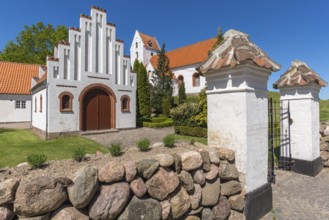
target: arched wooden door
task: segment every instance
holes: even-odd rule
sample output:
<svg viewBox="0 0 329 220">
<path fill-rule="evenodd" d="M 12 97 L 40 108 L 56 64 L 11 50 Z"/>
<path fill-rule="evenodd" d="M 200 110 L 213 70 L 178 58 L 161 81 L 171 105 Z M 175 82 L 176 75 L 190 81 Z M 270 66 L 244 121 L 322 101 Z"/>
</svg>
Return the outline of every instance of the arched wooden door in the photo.
<svg viewBox="0 0 329 220">
<path fill-rule="evenodd" d="M 106 92 L 100 89 L 93 89 L 88 92 L 84 97 L 83 102 L 83 130 L 93 130 L 110 129 L 111 127 L 111 122 L 112 114 L 111 110 L 112 108 L 111 103 L 111 99 L 110 95 Z"/>
</svg>

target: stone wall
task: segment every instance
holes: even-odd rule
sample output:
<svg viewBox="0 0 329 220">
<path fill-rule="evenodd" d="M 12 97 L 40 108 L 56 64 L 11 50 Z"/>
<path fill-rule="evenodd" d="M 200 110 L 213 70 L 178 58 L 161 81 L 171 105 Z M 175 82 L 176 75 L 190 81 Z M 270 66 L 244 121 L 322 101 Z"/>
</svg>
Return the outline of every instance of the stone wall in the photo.
<svg viewBox="0 0 329 220">
<path fill-rule="evenodd" d="M 325 123 L 321 123 L 320 130 L 320 154 L 324 164 L 324 167 L 329 167 L 329 122 L 323 122 Z"/>
<path fill-rule="evenodd" d="M 20 220 L 75 219 L 108 219 L 131 220 L 183 219 L 196 220 L 201 219 L 205 220 L 216 219 L 244 219 L 243 213 L 245 202 L 245 195 L 243 188 L 238 179 L 238 171 L 234 164 L 235 156 L 232 151 L 222 148 L 214 148 L 210 150 L 188 151 L 179 155 L 175 154 L 160 154 L 151 159 L 144 159 L 138 162 L 128 161 L 121 162 L 117 161 L 109 161 L 107 165 L 99 169 L 91 165 L 84 166 L 76 173 L 74 179 L 44 176 L 34 177 L 28 180 L 22 181 L 18 179 L 9 179 L 0 183 L 0 220 L 9 220 L 18 216 Z"/>
</svg>

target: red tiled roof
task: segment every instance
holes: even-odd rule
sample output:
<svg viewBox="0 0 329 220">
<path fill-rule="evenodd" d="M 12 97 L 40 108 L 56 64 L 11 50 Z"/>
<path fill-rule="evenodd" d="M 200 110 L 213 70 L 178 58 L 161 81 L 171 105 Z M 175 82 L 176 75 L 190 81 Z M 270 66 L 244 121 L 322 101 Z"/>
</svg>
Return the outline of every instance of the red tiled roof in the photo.
<svg viewBox="0 0 329 220">
<path fill-rule="evenodd" d="M 7 62 L 0 61 L 0 94 L 17 94 L 21 95 L 30 94 L 31 85 L 31 81 L 33 77 L 38 77 L 39 75 L 39 69 L 40 65 L 32 64 L 26 64 Z"/>
<path fill-rule="evenodd" d="M 208 51 L 210 51 L 213 47 L 217 40 L 216 38 L 212 38 L 207 40 L 183 47 L 167 52 L 166 55 L 168 56 L 170 63 L 170 67 L 171 69 L 179 67 L 184 66 L 200 63 L 204 61 L 204 60 L 208 58 Z M 155 69 L 157 65 L 158 55 L 151 57 L 151 64 L 152 64 Z"/>
<path fill-rule="evenodd" d="M 159 46 L 155 38 L 155 37 L 150 36 L 142 33 L 140 31 L 139 33 L 145 47 L 150 49 L 157 50 L 157 51 L 160 50 Z M 149 46 L 149 40 L 150 42 L 152 46 Z"/>
</svg>

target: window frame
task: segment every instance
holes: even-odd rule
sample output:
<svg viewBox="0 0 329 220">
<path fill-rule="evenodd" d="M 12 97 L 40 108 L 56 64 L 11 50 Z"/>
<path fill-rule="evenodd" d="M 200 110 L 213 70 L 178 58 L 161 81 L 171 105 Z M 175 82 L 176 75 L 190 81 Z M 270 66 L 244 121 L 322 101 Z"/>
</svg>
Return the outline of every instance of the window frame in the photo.
<svg viewBox="0 0 329 220">
<path fill-rule="evenodd" d="M 200 74 L 198 74 L 197 72 L 193 74 L 192 77 L 192 83 L 193 87 L 200 87 L 201 84 L 200 79 Z M 196 83 L 196 78 L 198 78 L 199 79 L 198 84 L 197 86 Z"/>
<path fill-rule="evenodd" d="M 35 100 L 34 105 L 34 111 L 36 114 L 37 110 L 37 97 L 35 95 L 35 98 L 34 102 Z"/>
<path fill-rule="evenodd" d="M 130 97 L 127 95 L 123 95 L 123 97 L 122 95 L 120 99 L 121 103 L 121 112 L 128 113 L 126 112 L 130 112 Z M 127 107 L 126 109 L 122 108 L 124 107 L 123 104 L 124 100 L 127 100 Z"/>
<path fill-rule="evenodd" d="M 65 91 L 61 93 L 60 93 L 58 97 L 60 99 L 59 104 L 59 111 L 62 112 L 73 112 L 73 104 L 72 106 L 73 99 L 74 97 L 72 93 Z M 68 109 L 64 109 L 62 108 L 63 106 L 62 107 L 63 103 L 63 97 L 65 96 L 69 96 L 69 107 Z"/>
<path fill-rule="evenodd" d="M 21 109 L 26 109 L 26 101 L 21 101 Z"/>
<path fill-rule="evenodd" d="M 21 109 L 21 101 L 15 100 L 15 109 Z"/>
<path fill-rule="evenodd" d="M 42 104 L 43 106 L 43 101 L 42 94 L 40 94 L 40 96 L 39 100 L 40 98 L 39 103 L 40 101 L 39 106 L 39 112 L 42 113 L 42 106 L 43 108 Z"/>
</svg>

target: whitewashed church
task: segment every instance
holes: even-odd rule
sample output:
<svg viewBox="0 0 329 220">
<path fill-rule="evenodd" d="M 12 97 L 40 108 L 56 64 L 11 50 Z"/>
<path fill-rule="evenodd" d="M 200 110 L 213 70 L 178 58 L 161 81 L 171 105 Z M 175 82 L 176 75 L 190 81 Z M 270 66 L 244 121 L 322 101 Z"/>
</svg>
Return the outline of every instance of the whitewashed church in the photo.
<svg viewBox="0 0 329 220">
<path fill-rule="evenodd" d="M 81 131 L 111 129 L 117 129 L 132 128 L 136 127 L 136 110 L 135 97 L 136 95 L 135 74 L 130 72 L 130 58 L 124 55 L 124 43 L 116 38 L 116 28 L 114 24 L 107 22 L 107 17 L 106 10 L 93 6 L 91 9 L 91 16 L 85 15 L 80 15 L 80 28 L 70 28 L 69 33 L 69 41 L 59 43 L 54 52 L 54 57 L 48 57 L 46 67 L 48 68 L 36 78 L 32 79 L 32 129 L 45 138 L 53 138 L 65 134 L 73 134 Z"/>
</svg>

